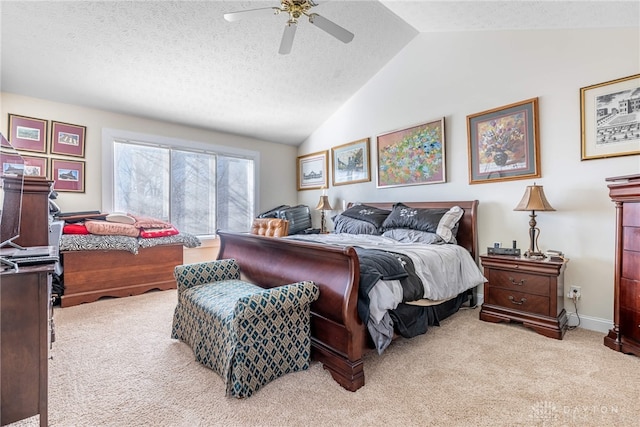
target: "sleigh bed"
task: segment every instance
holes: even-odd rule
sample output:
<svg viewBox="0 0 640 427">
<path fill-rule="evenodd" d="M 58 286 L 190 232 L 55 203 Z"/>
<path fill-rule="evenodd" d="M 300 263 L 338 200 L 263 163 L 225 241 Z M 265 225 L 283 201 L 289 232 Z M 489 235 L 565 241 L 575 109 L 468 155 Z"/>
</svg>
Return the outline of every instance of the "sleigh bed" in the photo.
<svg viewBox="0 0 640 427">
<path fill-rule="evenodd" d="M 359 291 L 361 276 L 361 261 L 357 253 L 362 254 L 362 247 L 344 246 L 320 243 L 323 235 L 311 237 L 312 241 L 299 240 L 294 235 L 287 238 L 273 238 L 249 234 L 219 231 L 220 245 L 218 259 L 234 258 L 238 263 L 244 279 L 265 287 L 273 287 L 302 280 L 312 280 L 320 287 L 320 297 L 312 306 L 312 346 L 314 359 L 320 361 L 338 383 L 348 390 L 355 391 L 364 385 L 363 353 L 376 345 L 366 323 L 362 321 L 359 312 Z M 446 210 L 456 206 L 462 209 L 462 216 L 457 223 L 455 238 L 456 244 L 468 252 L 474 268 L 477 269 L 477 214 L 478 200 L 470 201 L 420 202 L 404 203 L 405 207 L 421 210 Z M 424 300 L 416 301 L 416 305 L 428 306 L 427 315 L 436 322 L 456 312 L 472 292 L 476 284 L 441 302 Z M 362 203 L 364 205 L 395 212 L 394 203 Z M 367 274 L 364 265 L 368 262 L 363 258 L 363 281 Z M 327 235 L 327 238 L 340 236 Z"/>
</svg>

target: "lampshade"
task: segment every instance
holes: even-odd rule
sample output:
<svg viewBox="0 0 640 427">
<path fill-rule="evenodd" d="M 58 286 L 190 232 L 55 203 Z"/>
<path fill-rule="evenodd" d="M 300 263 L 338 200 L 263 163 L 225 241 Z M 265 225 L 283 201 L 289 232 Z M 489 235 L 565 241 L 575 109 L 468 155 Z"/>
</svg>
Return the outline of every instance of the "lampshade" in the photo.
<svg viewBox="0 0 640 427">
<path fill-rule="evenodd" d="M 324 211 L 325 210 L 333 210 L 328 200 L 328 196 L 323 194 L 320 198 L 319 202 L 315 209 Z"/>
<path fill-rule="evenodd" d="M 532 186 L 527 186 L 525 193 L 522 199 L 514 209 L 514 211 L 555 211 L 555 209 L 550 205 L 545 196 L 542 186 L 539 186 L 534 183 Z"/>
</svg>

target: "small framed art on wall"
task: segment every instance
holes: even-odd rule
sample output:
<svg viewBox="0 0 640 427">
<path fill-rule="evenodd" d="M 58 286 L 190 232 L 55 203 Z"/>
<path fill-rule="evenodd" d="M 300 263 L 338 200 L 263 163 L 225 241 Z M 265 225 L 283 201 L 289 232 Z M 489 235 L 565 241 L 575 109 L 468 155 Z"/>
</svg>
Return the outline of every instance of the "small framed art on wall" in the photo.
<svg viewBox="0 0 640 427">
<path fill-rule="evenodd" d="M 370 142 L 369 137 L 349 143 L 331 148 L 332 158 L 332 182 L 334 186 L 363 182 L 371 181 L 369 145 Z"/>
<path fill-rule="evenodd" d="M 640 74 L 580 88 L 581 110 L 581 160 L 586 160 L 640 154 L 640 99 L 637 95 L 640 91 Z"/>
<path fill-rule="evenodd" d="M 47 149 L 47 129 L 48 121 L 46 120 L 12 114 L 8 114 L 9 127 L 8 138 L 14 148 L 18 150 L 28 151 L 42 153 L 46 153 Z"/>
<path fill-rule="evenodd" d="M 82 126 L 54 121 L 52 121 L 51 144 L 51 148 L 50 152 L 53 154 L 78 157 L 84 157 L 86 127 Z"/>
<path fill-rule="evenodd" d="M 326 188 L 328 185 L 328 151 L 323 151 L 297 157 L 297 190 L 305 190 Z"/>
<path fill-rule="evenodd" d="M 52 158 L 50 167 L 52 178 L 54 182 L 54 190 L 64 192 L 77 192 L 84 193 L 85 189 L 85 162 L 83 161 Z"/>
</svg>

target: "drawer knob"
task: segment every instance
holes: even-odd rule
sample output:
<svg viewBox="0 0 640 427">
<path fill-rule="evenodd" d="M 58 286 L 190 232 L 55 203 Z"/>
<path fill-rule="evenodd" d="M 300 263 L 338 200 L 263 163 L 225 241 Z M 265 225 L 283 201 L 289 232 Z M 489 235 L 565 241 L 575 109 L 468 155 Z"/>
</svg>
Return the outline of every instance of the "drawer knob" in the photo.
<svg viewBox="0 0 640 427">
<path fill-rule="evenodd" d="M 516 301 L 514 297 L 513 296 L 509 296 L 509 300 L 514 304 L 518 305 L 522 305 L 526 302 L 526 298 L 521 298 L 520 301 Z"/>
<path fill-rule="evenodd" d="M 522 279 L 519 281 L 515 281 L 515 279 L 513 277 L 509 277 L 509 282 L 510 280 L 511 284 L 518 286 L 522 286 L 525 284 L 526 280 L 527 279 Z"/>
</svg>

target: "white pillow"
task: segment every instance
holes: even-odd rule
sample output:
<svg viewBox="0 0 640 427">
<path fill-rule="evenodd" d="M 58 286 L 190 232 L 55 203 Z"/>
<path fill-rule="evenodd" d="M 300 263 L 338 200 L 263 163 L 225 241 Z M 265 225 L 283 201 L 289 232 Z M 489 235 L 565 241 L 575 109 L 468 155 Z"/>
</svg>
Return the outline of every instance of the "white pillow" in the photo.
<svg viewBox="0 0 640 427">
<path fill-rule="evenodd" d="M 447 212 L 443 216 L 440 220 L 438 226 L 436 233 L 447 243 L 456 243 L 455 236 L 453 232 L 462 216 L 464 214 L 464 210 L 458 206 L 454 206 Z"/>
</svg>

